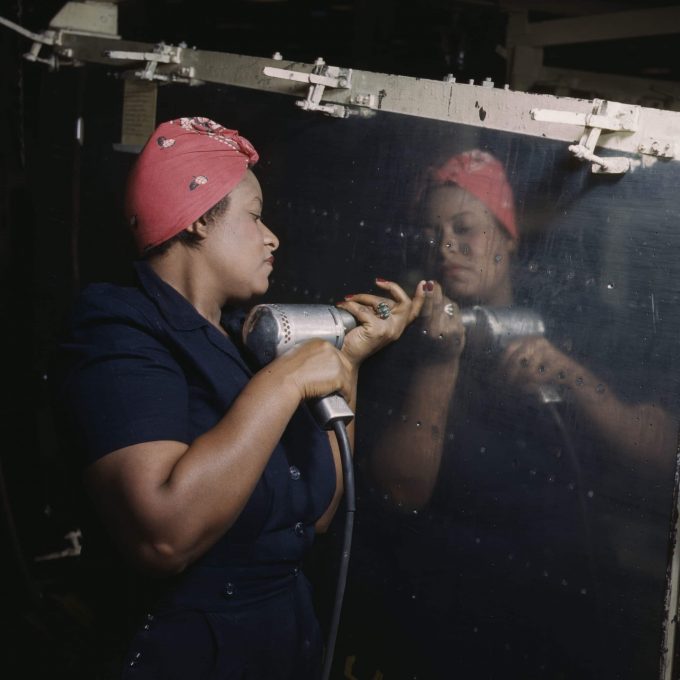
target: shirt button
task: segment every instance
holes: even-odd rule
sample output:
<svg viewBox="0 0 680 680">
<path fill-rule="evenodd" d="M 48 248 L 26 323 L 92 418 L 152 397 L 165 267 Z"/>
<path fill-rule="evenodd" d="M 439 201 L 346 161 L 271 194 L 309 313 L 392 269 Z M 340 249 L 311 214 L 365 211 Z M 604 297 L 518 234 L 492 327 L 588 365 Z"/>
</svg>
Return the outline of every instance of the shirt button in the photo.
<svg viewBox="0 0 680 680">
<path fill-rule="evenodd" d="M 292 465 L 289 469 L 289 473 L 292 480 L 296 481 L 300 479 L 301 473 L 299 469 L 294 465 Z"/>
<path fill-rule="evenodd" d="M 225 585 L 224 594 L 224 596 L 228 598 L 233 596 L 235 593 L 235 587 L 233 583 L 229 582 Z"/>
<path fill-rule="evenodd" d="M 302 522 L 299 522 L 295 524 L 294 528 L 295 534 L 299 537 L 303 537 L 305 533 L 304 527 Z"/>
</svg>

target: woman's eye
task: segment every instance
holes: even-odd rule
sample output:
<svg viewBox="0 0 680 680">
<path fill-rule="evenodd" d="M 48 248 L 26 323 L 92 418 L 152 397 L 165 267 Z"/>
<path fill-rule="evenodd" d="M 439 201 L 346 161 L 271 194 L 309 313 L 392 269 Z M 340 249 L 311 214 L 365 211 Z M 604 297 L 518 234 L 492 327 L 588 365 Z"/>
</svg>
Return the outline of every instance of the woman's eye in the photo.
<svg viewBox="0 0 680 680">
<path fill-rule="evenodd" d="M 261 217 L 263 217 L 259 214 L 251 213 L 252 217 L 257 221 L 261 221 Z"/>
</svg>

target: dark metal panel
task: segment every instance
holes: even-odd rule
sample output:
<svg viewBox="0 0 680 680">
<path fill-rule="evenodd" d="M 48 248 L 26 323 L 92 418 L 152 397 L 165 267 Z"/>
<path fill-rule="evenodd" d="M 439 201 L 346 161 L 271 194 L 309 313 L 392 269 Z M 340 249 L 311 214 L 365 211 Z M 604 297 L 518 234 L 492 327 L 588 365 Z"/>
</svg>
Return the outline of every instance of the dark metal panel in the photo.
<svg viewBox="0 0 680 680">
<path fill-rule="evenodd" d="M 552 407 L 519 392 L 498 374 L 494 356 L 465 351 L 466 391 L 453 400 L 443 429 L 431 432 L 441 452 L 435 495 L 419 508 L 401 504 L 376 465 L 376 452 L 395 427 L 403 433 L 400 453 L 419 466 L 417 438 L 425 425 L 403 410 L 415 381 L 437 357 L 417 325 L 396 345 L 367 362 L 362 374 L 356 458 L 361 486 L 351 578 L 338 648 L 337 668 L 355 656 L 354 677 L 423 678 L 477 677 L 626 678 L 654 677 L 659 665 L 675 460 L 675 437 L 647 437 L 649 428 L 675 430 L 679 369 L 675 343 L 680 329 L 677 212 L 678 164 L 650 160 L 620 178 L 591 174 L 590 167 L 569 158 L 562 142 L 383 112 L 369 119 L 332 120 L 298 111 L 284 95 L 212 86 L 159 88 L 158 120 L 185 115 L 207 115 L 251 138 L 262 157 L 257 172 L 264 189 L 264 218 L 282 240 L 268 300 L 284 302 L 334 302 L 351 293 L 374 289 L 374 277 L 393 278 L 410 290 L 420 278 L 439 276 L 431 254 L 437 250 L 414 207 L 426 169 L 463 150 L 483 149 L 501 161 L 513 189 L 522 238 L 511 267 L 515 302 L 542 315 L 549 342 L 598 379 L 585 386 L 597 400 L 604 390 L 624 406 L 617 431 L 644 414 L 637 405 L 652 404 L 660 416 L 638 429 L 639 439 L 620 445 L 566 394 Z M 79 246 L 82 281 L 124 277 L 131 252 L 120 214 L 124 176 L 134 156 L 113 151 L 120 125 L 120 84 L 95 70 L 87 78 Z M 314 568 L 322 618 L 327 614 L 323 593 L 332 591 L 333 536 L 320 546 L 327 551 Z M 575 374 L 571 392 L 582 389 Z"/>
</svg>

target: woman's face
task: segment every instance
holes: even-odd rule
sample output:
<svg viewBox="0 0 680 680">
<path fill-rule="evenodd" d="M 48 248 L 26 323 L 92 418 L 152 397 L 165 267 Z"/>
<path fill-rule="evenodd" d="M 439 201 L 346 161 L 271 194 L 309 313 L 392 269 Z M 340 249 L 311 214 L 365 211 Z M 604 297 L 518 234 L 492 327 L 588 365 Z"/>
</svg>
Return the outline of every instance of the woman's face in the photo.
<svg viewBox="0 0 680 680">
<path fill-rule="evenodd" d="M 447 296 L 462 304 L 506 305 L 512 303 L 512 295 L 510 275 L 510 261 L 512 253 L 516 250 L 516 242 L 498 225 L 493 215 L 484 203 L 465 190 L 455 185 L 446 185 L 433 189 L 427 196 L 424 207 L 425 237 L 430 244 L 437 276 Z"/>
<path fill-rule="evenodd" d="M 210 265 L 217 274 L 220 285 L 226 296 L 227 301 L 244 301 L 265 293 L 269 285 L 269 276 L 273 269 L 274 258 L 272 253 L 278 248 L 279 242 L 277 238 L 262 221 L 262 193 L 258 180 L 252 172 L 248 171 L 242 180 L 231 192 L 227 210 L 210 227 L 202 249 Z"/>
</svg>

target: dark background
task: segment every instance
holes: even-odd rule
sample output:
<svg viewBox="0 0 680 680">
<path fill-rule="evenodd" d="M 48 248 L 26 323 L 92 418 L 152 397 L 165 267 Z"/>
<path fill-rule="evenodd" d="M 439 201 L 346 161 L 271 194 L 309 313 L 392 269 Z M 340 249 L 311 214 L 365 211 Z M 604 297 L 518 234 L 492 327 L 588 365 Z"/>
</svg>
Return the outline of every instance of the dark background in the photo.
<svg viewBox="0 0 680 680">
<path fill-rule="evenodd" d="M 79 164 L 70 119 L 55 116 L 49 107 L 50 98 L 71 97 L 76 104 L 84 76 L 70 71 L 45 80 L 46 66 L 21 59 L 30 42 L 0 25 L 0 312 L 4 321 L 2 337 L 5 395 L 1 409 L 3 445 L 0 455 L 0 613 L 0 672 L 8 669 L 10 677 L 78 677 L 78 659 L 88 640 L 89 618 L 78 597 L 78 576 L 73 557 L 36 563 L 35 558 L 68 547 L 62 536 L 77 526 L 69 496 L 70 476 L 60 463 L 54 439 L 47 384 L 51 341 L 75 281 L 89 279 L 89 272 L 76 272 L 67 241 L 55 232 L 73 230 L 72 207 L 79 199 L 71 179 Z M 182 41 L 202 49 L 268 57 L 278 50 L 288 60 L 311 62 L 321 55 L 328 64 L 438 80 L 450 73 L 460 81 L 490 77 L 499 85 L 508 82 L 507 64 L 497 48 L 505 44 L 510 9 L 528 9 L 533 20 L 642 8 L 646 3 L 602 0 L 567 2 L 495 1 L 446 2 L 442 0 L 346 0 L 238 0 L 215 3 L 180 0 L 120 0 L 119 33 L 126 39 L 177 44 Z M 680 39 L 670 35 L 547 48 L 543 59 L 546 65 L 680 82 Z M 39 33 L 63 4 L 62 0 L 5 0 L 0 6 L 0 15 Z M 50 236 L 36 226 L 50 215 L 55 248 L 49 247 Z M 56 143 L 42 150 L 40 140 L 52 134 Z M 676 4 L 657 0 L 653 6 Z"/>
</svg>

